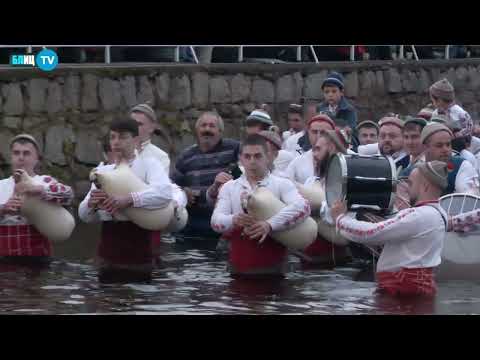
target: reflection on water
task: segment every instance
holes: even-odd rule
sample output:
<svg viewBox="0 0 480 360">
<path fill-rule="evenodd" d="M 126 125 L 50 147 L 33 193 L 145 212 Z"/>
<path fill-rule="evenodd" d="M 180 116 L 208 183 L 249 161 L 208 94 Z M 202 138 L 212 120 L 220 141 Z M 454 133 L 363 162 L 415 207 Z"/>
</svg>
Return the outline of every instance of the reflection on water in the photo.
<svg viewBox="0 0 480 360">
<path fill-rule="evenodd" d="M 168 240 L 162 246 L 163 262 L 160 268 L 155 270 L 152 281 L 148 283 L 122 284 L 100 284 L 97 280 L 97 273 L 93 264 L 98 228 L 80 225 L 73 238 L 55 249 L 56 260 L 47 268 L 31 268 L 8 265 L 0 266 L 0 313 L 19 314 L 171 314 L 454 314 L 480 314 L 480 283 L 452 280 L 439 283 L 439 292 L 435 301 L 423 300 L 418 301 L 395 299 L 375 294 L 375 283 L 361 279 L 357 281 L 359 269 L 349 267 L 337 268 L 333 270 L 302 270 L 299 262 L 293 256 L 290 260 L 291 271 L 284 280 L 250 280 L 230 278 L 226 271 L 226 256 L 215 251 L 215 242 L 200 240 L 194 243 Z"/>
</svg>

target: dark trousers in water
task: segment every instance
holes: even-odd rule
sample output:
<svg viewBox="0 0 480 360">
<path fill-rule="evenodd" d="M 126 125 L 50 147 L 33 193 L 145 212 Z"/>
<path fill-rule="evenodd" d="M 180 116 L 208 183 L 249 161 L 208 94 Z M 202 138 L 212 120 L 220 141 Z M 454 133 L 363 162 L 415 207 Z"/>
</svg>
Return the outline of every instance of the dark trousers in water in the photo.
<svg viewBox="0 0 480 360">
<path fill-rule="evenodd" d="M 99 272 L 99 281 L 108 283 L 115 282 L 141 282 L 150 280 L 153 267 L 153 256 L 151 232 L 142 228 L 131 222 L 120 222 L 108 221 L 102 223 L 102 236 L 97 250 L 99 263 L 100 267 Z"/>
</svg>

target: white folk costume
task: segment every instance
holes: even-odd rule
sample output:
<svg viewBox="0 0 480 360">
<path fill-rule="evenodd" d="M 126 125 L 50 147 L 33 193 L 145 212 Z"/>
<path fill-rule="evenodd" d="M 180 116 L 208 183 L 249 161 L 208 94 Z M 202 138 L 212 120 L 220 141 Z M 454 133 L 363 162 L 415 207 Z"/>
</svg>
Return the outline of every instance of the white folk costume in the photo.
<svg viewBox="0 0 480 360">
<path fill-rule="evenodd" d="M 30 225 L 25 217 L 18 215 L 6 215 L 0 216 L 0 256 L 52 256 L 52 250 L 51 242 L 37 231 L 34 226 Z M 43 186 L 45 193 L 43 196 L 43 200 L 55 203 L 62 206 L 67 206 L 71 204 L 73 197 L 73 191 L 70 187 L 59 182 L 52 177 L 47 175 L 34 175 L 33 180 Z M 14 192 L 15 182 L 12 176 L 0 181 L 0 205 L 4 205 L 12 196 Z"/>
<path fill-rule="evenodd" d="M 164 151 L 150 142 L 152 140 L 148 140 L 140 144 L 140 148 L 137 152 L 140 157 L 147 157 L 151 156 L 160 161 L 163 166 L 165 172 L 168 176 L 170 172 L 170 160 L 168 154 Z"/>
<path fill-rule="evenodd" d="M 268 235 L 263 243 L 259 245 L 258 240 L 253 240 L 242 234 L 243 229 L 235 228 L 233 224 L 233 216 L 244 212 L 242 206 L 243 199 L 253 190 L 244 174 L 236 180 L 230 180 L 222 186 L 219 193 L 216 206 L 211 219 L 211 226 L 216 232 L 223 233 L 223 237 L 231 241 L 229 257 L 232 274 L 260 274 L 271 273 L 278 274 L 284 272 L 284 264 L 287 254 L 287 249 Z M 308 202 L 301 196 L 293 183 L 289 180 L 269 174 L 257 185 L 267 187 L 276 197 L 287 205 L 278 214 L 267 220 L 271 227 L 273 232 L 286 230 L 305 220 L 310 214 L 310 208 Z"/>
<path fill-rule="evenodd" d="M 273 163 L 273 169 L 272 174 L 276 176 L 283 177 L 287 177 L 285 173 L 286 170 L 289 164 L 293 161 L 295 157 L 291 152 L 284 150 L 279 150 L 278 156 L 275 159 Z"/>
<path fill-rule="evenodd" d="M 452 226 L 451 231 L 460 232 L 468 232 L 474 230 L 480 223 L 480 209 L 476 209 L 465 213 L 456 215 L 451 217 L 451 224 Z"/>
<path fill-rule="evenodd" d="M 299 132 L 290 136 L 284 141 L 282 145 L 282 149 L 290 152 L 296 157 L 302 154 L 303 152 L 299 144 L 298 145 L 298 140 L 303 136 L 305 135 L 305 131 L 303 130 Z"/>
<path fill-rule="evenodd" d="M 311 149 L 300 156 L 292 160 L 285 171 L 285 175 L 291 180 L 299 183 L 304 184 L 308 178 L 314 176 L 314 164 L 313 153 Z"/>
<path fill-rule="evenodd" d="M 443 209 L 439 206 L 437 202 L 418 203 L 415 207 L 402 210 L 394 217 L 378 223 L 373 223 L 356 220 L 354 212 L 339 216 L 336 222 L 337 231 L 343 236 L 354 242 L 367 245 L 384 245 L 377 266 L 377 279 L 379 288 L 393 294 L 401 293 L 433 295 L 436 290 L 432 270 L 441 263 L 441 253 L 445 237 L 447 216 Z"/>
<path fill-rule="evenodd" d="M 142 228 L 131 222 L 124 215 L 116 214 L 115 219 L 108 212 L 88 207 L 91 191 L 97 188 L 92 184 L 91 190 L 80 204 L 79 209 L 79 216 L 85 223 L 102 222 L 102 237 L 97 252 L 102 266 L 109 267 L 132 269 L 151 270 L 153 260 L 151 238 L 151 232 Z M 128 163 L 133 172 L 142 180 L 149 185 L 148 189 L 141 192 L 132 193 L 133 207 L 139 207 L 149 209 L 156 209 L 166 207 L 177 193 L 159 161 L 151 157 L 142 158 L 137 156 Z M 97 167 L 98 173 L 112 171 L 116 165 L 112 164 Z M 180 194 L 176 200 L 185 203 L 186 201 Z"/>
</svg>

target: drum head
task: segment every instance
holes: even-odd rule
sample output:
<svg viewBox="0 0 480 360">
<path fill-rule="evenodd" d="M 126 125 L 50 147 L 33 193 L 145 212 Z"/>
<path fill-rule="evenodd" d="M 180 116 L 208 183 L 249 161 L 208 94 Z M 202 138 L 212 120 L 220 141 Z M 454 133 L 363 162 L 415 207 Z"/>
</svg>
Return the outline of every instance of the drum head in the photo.
<svg viewBox="0 0 480 360">
<path fill-rule="evenodd" d="M 480 264 L 480 228 L 477 226 L 474 230 L 464 233 L 448 232 L 446 236 L 442 253 L 442 258 L 454 264 Z M 451 194 L 443 196 L 439 199 L 439 203 L 448 215 L 452 216 L 475 210 L 480 208 L 480 197 L 475 196 L 468 194 Z"/>
<path fill-rule="evenodd" d="M 344 199 L 346 191 L 346 162 L 345 157 L 341 154 L 337 154 L 330 159 L 327 171 L 325 187 L 326 196 L 327 204 L 331 207 L 335 201 Z"/>
</svg>

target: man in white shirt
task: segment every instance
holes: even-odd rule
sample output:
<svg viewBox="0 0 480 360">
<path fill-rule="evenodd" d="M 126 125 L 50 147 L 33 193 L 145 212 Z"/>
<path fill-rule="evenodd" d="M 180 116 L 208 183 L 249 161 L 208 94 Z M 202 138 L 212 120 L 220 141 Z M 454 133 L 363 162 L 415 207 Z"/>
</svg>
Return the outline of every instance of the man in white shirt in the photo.
<svg viewBox="0 0 480 360">
<path fill-rule="evenodd" d="M 162 164 L 165 172 L 168 176 L 170 172 L 170 160 L 168 154 L 158 147 L 151 143 L 152 135 L 158 131 L 157 126 L 157 118 L 155 113 L 149 104 L 145 103 L 146 104 L 140 104 L 133 107 L 130 112 L 130 116 L 139 124 L 139 141 L 137 145 L 137 150 L 141 156 L 152 156 L 158 159 Z"/>
<path fill-rule="evenodd" d="M 305 124 L 302 117 L 303 108 L 302 105 L 294 104 L 290 104 L 288 110 L 287 114 L 288 120 L 289 130 L 282 132 L 282 141 L 285 142 L 289 137 L 299 133 L 303 131 L 304 125 Z"/>
<path fill-rule="evenodd" d="M 311 144 L 307 141 L 303 142 L 300 140 L 305 138 L 306 132 L 305 127 L 302 130 L 290 136 L 282 145 L 282 149 L 290 152 L 297 157 L 310 149 L 311 149 Z M 303 106 L 303 121 L 306 125 L 310 119 L 316 114 L 316 103 L 305 103 Z M 308 140 L 308 136 L 307 136 L 305 140 Z"/>
<path fill-rule="evenodd" d="M 21 210 L 23 202 L 21 195 L 36 196 L 45 201 L 62 206 L 69 206 L 73 199 L 72 187 L 62 184 L 49 175 L 37 175 L 37 168 L 41 158 L 39 146 L 35 138 L 28 134 L 21 134 L 14 137 L 10 142 L 10 152 L 13 175 L 0 181 L 0 257 L 14 261 L 26 261 L 26 263 L 48 263 L 52 254 L 52 246 L 50 240 L 38 232 L 36 228 L 28 222 L 27 218 L 22 215 Z M 38 184 L 33 186 L 27 186 L 19 181 L 24 171 Z"/>
<path fill-rule="evenodd" d="M 438 203 L 438 199 L 446 188 L 448 184 L 447 178 L 448 174 L 447 164 L 439 161 L 420 163 L 412 172 L 409 177 L 410 186 L 409 188 L 410 200 L 414 207 L 402 210 L 393 218 L 377 223 L 373 223 L 356 220 L 353 213 L 345 214 L 347 210 L 345 202 L 337 202 L 331 209 L 332 216 L 336 223 L 337 231 L 351 241 L 367 245 L 384 245 L 377 267 L 377 275 L 378 289 L 392 295 L 434 296 L 436 292 L 436 286 L 433 273 L 433 269 L 441 263 L 441 253 L 447 227 L 447 216 Z"/>
<path fill-rule="evenodd" d="M 315 214 L 311 212 L 319 227 L 318 235 L 316 240 L 304 250 L 304 254 L 308 256 L 301 259 L 302 265 L 306 268 L 322 266 L 330 267 L 344 263 L 351 258 L 348 249 L 344 246 L 340 246 L 330 242 L 335 240 L 335 226 L 328 213 L 326 201 L 323 201 L 320 211 Z M 325 194 L 325 186 L 326 174 L 329 161 L 332 156 L 338 153 L 347 154 L 351 139 L 349 130 L 337 129 L 333 130 L 328 130 L 321 134 L 317 141 L 312 148 L 314 161 L 315 175 L 306 180 L 305 186 L 308 186 L 319 180 Z"/>
<path fill-rule="evenodd" d="M 311 148 L 310 150 L 291 161 L 285 172 L 286 176 L 292 181 L 304 184 L 308 178 L 314 176 L 314 162 Z M 322 132 L 329 130 L 335 130 L 335 124 L 329 116 L 325 114 L 318 114 L 310 119 L 307 123 L 307 130 L 310 143 L 315 145 Z"/>
<path fill-rule="evenodd" d="M 154 261 L 151 242 L 151 232 L 141 228 L 126 218 L 120 211 L 128 207 L 135 207 L 149 209 L 158 209 L 166 206 L 173 200 L 186 205 L 186 197 L 175 198 L 172 189 L 172 185 L 160 162 L 152 157 L 141 158 L 136 155 L 135 150 L 138 140 L 138 123 L 131 118 L 125 119 L 115 119 L 110 125 L 110 142 L 112 150 L 115 154 L 116 163 L 97 167 L 96 171 L 100 173 L 114 170 L 122 162 L 127 162 L 135 174 L 148 185 L 148 188 L 140 192 L 134 192 L 124 196 L 110 196 L 93 184 L 89 192 L 79 206 L 79 215 L 81 220 L 88 223 L 95 222 L 102 222 L 102 233 L 97 252 L 100 266 L 99 279 L 103 282 L 110 282 L 119 279 L 123 281 L 144 281 L 150 279 Z"/>
<path fill-rule="evenodd" d="M 279 136 L 275 132 L 271 131 L 262 131 L 258 134 L 263 137 L 267 142 L 268 153 L 267 154 L 270 164 L 270 170 L 274 176 L 286 177 L 285 173 L 284 173 L 290 162 L 294 159 L 294 155 L 287 151 L 281 149 L 281 141 Z"/>
<path fill-rule="evenodd" d="M 211 225 L 214 230 L 220 233 L 231 242 L 229 257 L 230 272 L 233 276 L 284 275 L 287 256 L 287 248 L 271 237 L 272 232 L 282 231 L 290 228 L 304 221 L 310 214 L 310 207 L 307 201 L 301 196 L 293 183 L 288 179 L 277 177 L 269 172 L 268 167 L 267 147 L 265 139 L 256 133 L 247 137 L 241 146 L 240 161 L 246 172 L 238 179 L 229 181 L 222 186 L 218 195 L 217 202 L 211 220 Z M 246 199 L 258 186 L 264 186 L 286 205 L 281 211 L 266 221 L 257 221 L 250 215 L 245 213 L 243 203 Z"/>
</svg>

